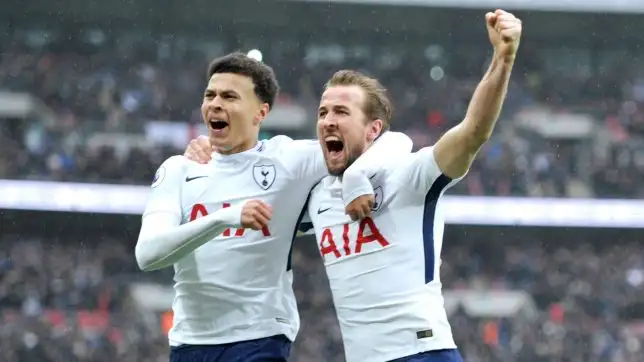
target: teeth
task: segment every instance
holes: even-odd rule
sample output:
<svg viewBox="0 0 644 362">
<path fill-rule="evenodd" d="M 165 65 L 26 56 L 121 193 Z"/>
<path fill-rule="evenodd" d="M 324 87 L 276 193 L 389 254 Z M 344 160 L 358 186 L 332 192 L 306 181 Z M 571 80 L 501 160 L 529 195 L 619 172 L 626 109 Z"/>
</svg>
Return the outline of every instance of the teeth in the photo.
<svg viewBox="0 0 644 362">
<path fill-rule="evenodd" d="M 325 141 L 329 142 L 330 141 L 340 141 L 340 138 L 336 136 L 329 136 L 325 138 Z"/>
</svg>

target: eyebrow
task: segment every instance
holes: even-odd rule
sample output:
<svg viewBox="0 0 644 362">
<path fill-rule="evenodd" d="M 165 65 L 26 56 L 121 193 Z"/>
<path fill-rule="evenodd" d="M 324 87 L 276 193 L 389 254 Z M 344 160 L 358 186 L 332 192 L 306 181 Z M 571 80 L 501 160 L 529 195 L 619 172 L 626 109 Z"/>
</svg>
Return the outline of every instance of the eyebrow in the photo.
<svg viewBox="0 0 644 362">
<path fill-rule="evenodd" d="M 239 96 L 239 93 L 231 89 L 228 89 L 220 90 L 218 93 L 216 89 L 207 89 L 204 91 L 204 95 L 214 94 L 216 93 L 234 95 Z"/>
<path fill-rule="evenodd" d="M 318 112 L 320 112 L 322 110 L 328 110 L 328 108 L 330 108 L 336 110 L 344 110 L 348 111 L 350 109 L 346 106 L 342 105 L 334 105 L 330 107 L 325 106 L 321 106 L 318 108 Z"/>
</svg>

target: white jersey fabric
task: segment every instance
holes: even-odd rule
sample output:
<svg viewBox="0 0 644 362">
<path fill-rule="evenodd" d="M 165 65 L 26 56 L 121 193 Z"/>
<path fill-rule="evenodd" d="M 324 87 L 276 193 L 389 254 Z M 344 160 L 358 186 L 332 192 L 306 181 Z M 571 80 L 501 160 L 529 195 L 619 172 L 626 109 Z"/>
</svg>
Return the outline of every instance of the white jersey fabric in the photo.
<svg viewBox="0 0 644 362">
<path fill-rule="evenodd" d="M 255 148 L 238 154 L 229 155 L 213 154 L 213 160 L 205 165 L 195 163 L 181 156 L 170 157 L 157 171 L 143 219 L 142 231 L 137 244 L 137 261 L 148 270 L 155 270 L 149 265 L 163 265 L 164 253 L 154 246 L 169 242 L 168 235 L 182 234 L 181 240 L 186 240 L 186 248 L 196 239 L 198 247 L 192 252 L 184 250 L 173 259 L 175 276 L 174 320 L 169 335 L 170 344 L 174 346 L 185 344 L 213 345 L 249 340 L 283 334 L 294 341 L 300 325 L 292 284 L 293 278 L 290 266 L 290 253 L 297 226 L 304 213 L 305 204 L 310 190 L 328 172 L 318 140 L 294 141 L 286 136 L 278 136 L 258 143 Z M 242 203 L 258 198 L 273 207 L 273 216 L 267 227 L 260 231 L 246 230 L 234 227 L 226 229 L 226 225 L 238 225 Z M 213 238 L 176 233 L 181 227 L 194 233 L 198 229 L 206 229 L 199 218 L 227 214 L 232 209 L 238 210 L 236 215 L 222 217 L 213 224 L 222 230 L 207 235 L 220 235 Z M 389 147 L 395 147 L 399 139 L 409 140 L 407 136 L 397 133 L 376 143 L 382 145 L 381 151 L 368 152 L 378 159 L 378 152 L 386 152 Z"/>
<path fill-rule="evenodd" d="M 375 198 L 372 217 L 353 223 L 344 212 L 341 181 L 328 175 L 311 192 L 308 208 L 308 214 L 313 224 L 317 241 L 327 272 L 343 339 L 347 362 L 372 362 L 387 361 L 427 351 L 456 348 L 444 306 L 439 272 L 444 222 L 440 207 L 440 198 L 444 191 L 457 182 L 442 174 L 433 155 L 433 148 L 425 148 L 417 152 L 399 156 L 396 162 L 378 166 L 371 177 Z"/>
<path fill-rule="evenodd" d="M 170 157 L 160 168 L 158 174 L 165 174 L 152 190 L 144 216 L 159 211 L 171 211 L 180 216 L 182 225 L 222 208 L 253 199 L 260 199 L 273 206 L 273 217 L 267 228 L 261 231 L 229 229 L 175 264 L 175 297 L 173 305 L 174 319 L 169 335 L 170 345 L 191 344 L 222 344 L 283 334 L 294 341 L 300 323 L 292 287 L 292 273 L 290 269 L 290 251 L 295 229 L 311 188 L 326 172 L 318 141 L 294 141 L 282 135 L 260 143 L 253 149 L 242 153 L 230 155 L 213 154 L 213 160 L 205 165 L 194 163 L 181 156 Z"/>
</svg>

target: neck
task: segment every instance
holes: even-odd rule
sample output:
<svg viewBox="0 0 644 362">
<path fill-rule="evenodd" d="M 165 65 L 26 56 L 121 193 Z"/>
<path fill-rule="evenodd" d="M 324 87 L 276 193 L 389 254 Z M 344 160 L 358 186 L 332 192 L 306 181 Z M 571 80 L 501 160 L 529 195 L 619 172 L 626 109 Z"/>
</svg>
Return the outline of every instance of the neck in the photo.
<svg viewBox="0 0 644 362">
<path fill-rule="evenodd" d="M 219 147 L 215 146 L 214 149 L 217 153 L 224 155 L 230 155 L 239 153 L 247 151 L 253 148 L 257 145 L 258 141 L 256 138 L 248 142 L 244 142 L 234 147 Z"/>
</svg>

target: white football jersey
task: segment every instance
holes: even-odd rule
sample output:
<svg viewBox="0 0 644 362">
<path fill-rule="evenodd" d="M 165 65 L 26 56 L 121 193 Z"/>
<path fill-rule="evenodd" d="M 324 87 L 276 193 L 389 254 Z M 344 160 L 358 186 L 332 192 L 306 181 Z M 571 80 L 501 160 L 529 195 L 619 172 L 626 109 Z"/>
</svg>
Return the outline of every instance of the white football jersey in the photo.
<svg viewBox="0 0 644 362">
<path fill-rule="evenodd" d="M 181 156 L 171 157 L 159 168 L 144 215 L 158 211 L 173 212 L 181 215 L 184 224 L 222 208 L 259 198 L 273 207 L 273 218 L 263 230 L 228 229 L 212 241 L 203 245 L 174 265 L 175 296 L 173 304 L 174 320 L 169 336 L 170 345 L 191 344 L 221 344 L 249 340 L 283 334 L 291 340 L 295 339 L 300 323 L 292 287 L 292 272 L 290 266 L 290 252 L 297 225 L 302 216 L 309 191 L 327 172 L 322 153 L 318 141 L 294 141 L 284 136 L 278 136 L 266 141 L 262 141 L 253 149 L 242 153 L 230 155 L 213 154 L 213 160 L 205 165 L 194 163 Z"/>
<path fill-rule="evenodd" d="M 433 148 L 424 148 L 418 152 L 400 156 L 398 162 L 382 166 L 371 176 L 375 194 L 375 201 L 372 217 L 353 223 L 345 213 L 341 192 L 341 184 L 339 178 L 327 176 L 311 192 L 308 207 L 308 214 L 313 224 L 317 241 L 327 272 L 343 339 L 347 362 L 372 362 L 387 361 L 431 350 L 456 348 L 444 306 L 439 272 L 444 222 L 439 200 L 445 190 L 457 182 L 442 174 L 433 156 Z"/>
</svg>

